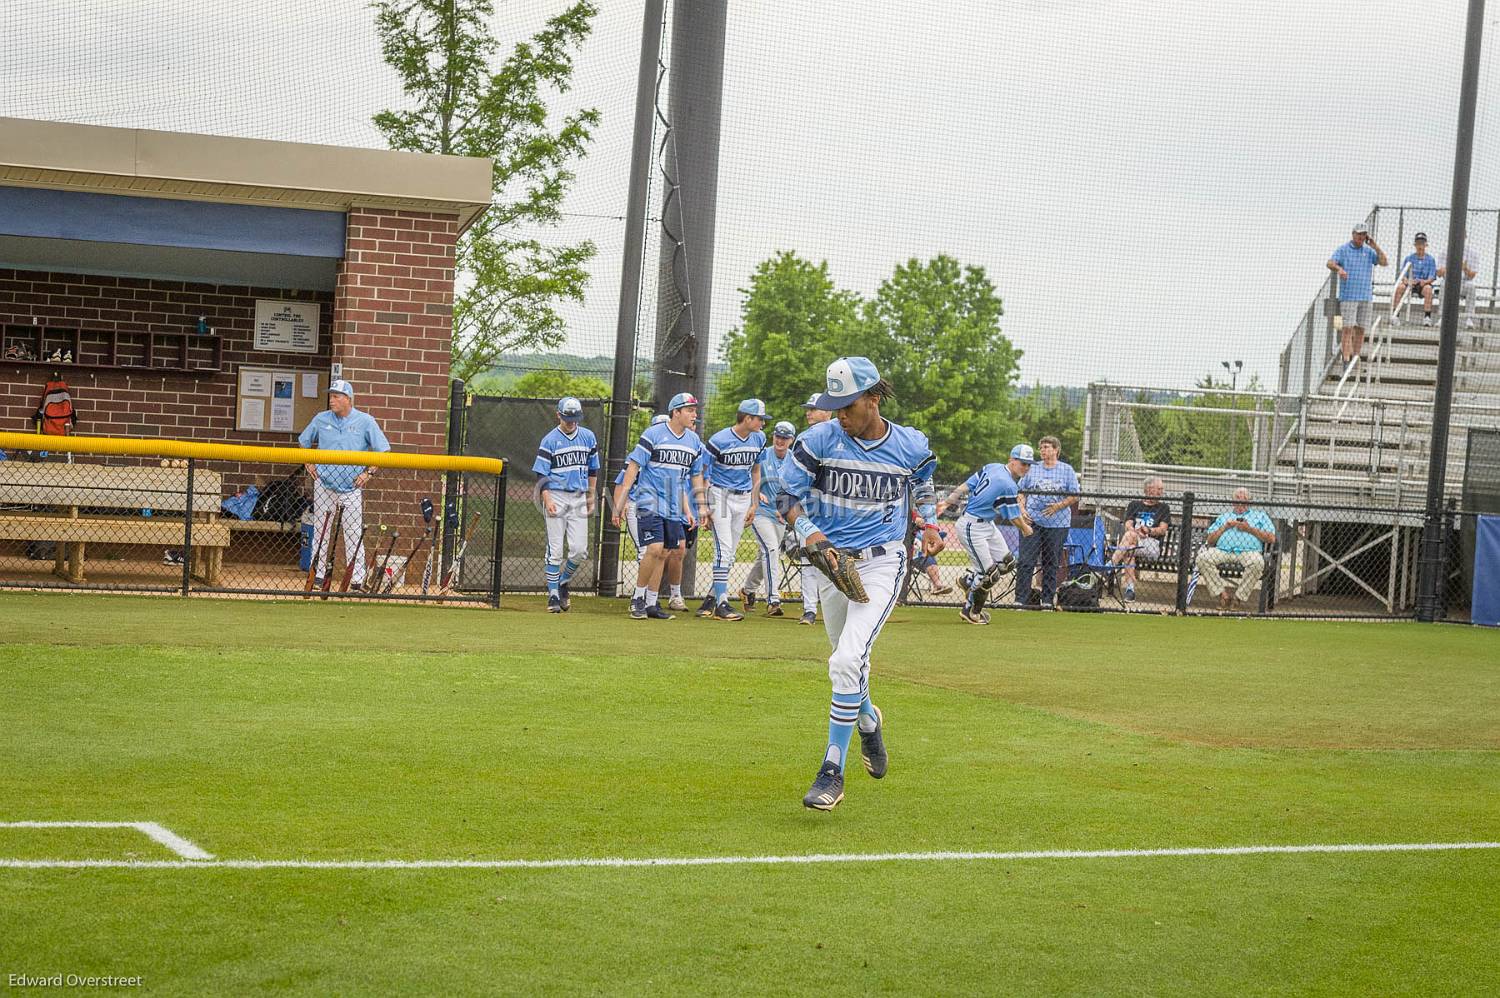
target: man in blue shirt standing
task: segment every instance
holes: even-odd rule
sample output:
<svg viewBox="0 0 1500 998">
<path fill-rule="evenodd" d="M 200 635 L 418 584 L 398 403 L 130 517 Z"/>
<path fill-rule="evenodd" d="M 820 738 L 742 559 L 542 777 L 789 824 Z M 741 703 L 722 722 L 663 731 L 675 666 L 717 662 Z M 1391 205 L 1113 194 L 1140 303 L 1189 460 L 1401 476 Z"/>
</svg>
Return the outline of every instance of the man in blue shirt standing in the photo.
<svg viewBox="0 0 1500 998">
<path fill-rule="evenodd" d="M 594 510 L 600 462 L 596 438 L 590 430 L 579 425 L 583 410 L 581 400 L 565 396 L 557 404 L 557 427 L 548 432 L 541 442 L 532 470 L 538 477 L 537 486 L 544 512 L 547 539 L 545 566 L 549 612 L 560 613 L 570 609 L 569 583 L 588 552 L 588 521 Z M 567 564 L 562 563 L 565 541 L 567 550 Z"/>
<path fill-rule="evenodd" d="M 1032 465 L 1018 484 L 1025 501 L 1025 511 L 1035 527 L 1031 534 L 1021 538 L 1016 587 L 1016 601 L 1025 607 L 1031 600 L 1035 565 L 1041 564 L 1040 606 L 1044 609 L 1052 609 L 1062 558 L 1071 524 L 1072 508 L 1077 505 L 1080 488 L 1077 476 L 1071 465 L 1060 460 L 1060 440 L 1053 435 L 1041 438 L 1037 449 L 1041 459 Z"/>
<path fill-rule="evenodd" d="M 693 508 L 694 479 L 702 445 L 692 427 L 697 421 L 698 400 L 688 392 L 675 394 L 668 406 L 668 422 L 649 426 L 629 455 L 622 482 L 615 488 L 613 524 L 618 528 L 623 521 L 626 497 L 634 493 L 640 546 L 644 549 L 629 615 L 635 619 L 672 619 L 672 615 L 657 607 L 657 591 L 667 564 L 667 552 L 682 547 L 688 529 L 697 523 Z M 639 481 L 640 489 L 632 492 Z"/>
<path fill-rule="evenodd" d="M 870 699 L 869 686 L 870 653 L 900 594 L 907 558 L 905 539 L 912 504 L 919 512 L 925 553 L 938 554 L 942 544 L 935 521 L 933 474 L 937 463 L 924 433 L 892 422 L 880 415 L 883 401 L 895 399 L 894 390 L 867 357 L 838 358 L 827 368 L 827 389 L 816 405 L 837 417 L 811 428 L 792 445 L 792 458 L 784 475 L 779 508 L 805 549 L 818 549 L 832 559 L 854 558 L 867 599 L 857 603 L 824 577 L 820 591 L 826 629 L 834 650 L 827 661 L 832 692 L 826 753 L 803 805 L 808 808 L 831 810 L 844 798 L 844 769 L 852 733 L 859 727 L 862 760 L 869 775 L 879 780 L 887 772 L 888 756 L 883 739 L 883 715 Z"/>
<path fill-rule="evenodd" d="M 1362 349 L 1365 330 L 1372 324 L 1373 266 L 1388 266 L 1386 254 L 1378 247 L 1365 224 L 1361 223 L 1354 227 L 1351 240 L 1337 248 L 1325 266 L 1339 276 L 1340 321 L 1342 328 L 1341 348 L 1342 360 L 1346 365 L 1359 356 Z"/>
<path fill-rule="evenodd" d="M 1409 289 L 1414 296 L 1421 295 L 1424 305 L 1424 326 L 1431 326 L 1435 283 L 1438 273 L 1436 258 L 1427 253 L 1427 235 L 1419 231 L 1414 238 L 1415 251 L 1407 256 L 1402 264 L 1402 277 L 1395 290 L 1391 307 L 1391 321 L 1394 326 L 1400 322 L 1398 311 L 1403 297 Z"/>
<path fill-rule="evenodd" d="M 313 554 L 315 569 L 315 588 L 321 587 L 327 574 L 328 544 L 333 515 L 339 516 L 344 540 L 344 565 L 353 564 L 352 585 L 355 590 L 362 590 L 365 579 L 365 560 L 359 546 L 363 523 L 363 490 L 376 471 L 375 467 L 324 464 L 304 466 L 314 481 L 313 508 L 315 531 Z M 326 450 L 388 452 L 390 444 L 373 417 L 353 407 L 354 389 L 347 380 L 334 380 L 328 388 L 328 409 L 313 418 L 299 436 L 300 447 Z"/>
<path fill-rule="evenodd" d="M 1250 509 L 1250 492 L 1242 487 L 1234 491 L 1232 509 L 1220 515 L 1211 525 L 1196 560 L 1200 576 L 1212 595 L 1219 598 L 1219 609 L 1231 609 L 1235 598 L 1243 602 L 1258 584 L 1264 569 L 1264 547 L 1276 541 L 1275 526 L 1265 511 Z M 1238 565 L 1242 571 L 1240 583 L 1232 594 L 1219 569 L 1226 564 Z"/>
<path fill-rule="evenodd" d="M 712 591 L 698 611 L 698 616 L 726 621 L 743 619 L 729 606 L 728 581 L 736 560 L 737 548 L 745 530 L 753 522 L 761 472 L 759 462 L 766 444 L 763 428 L 767 413 L 763 400 L 751 398 L 741 401 L 734 425 L 720 430 L 708 439 L 704 445 L 705 461 L 704 471 L 708 486 L 706 507 L 699 518 L 711 529 L 714 547 Z"/>
<path fill-rule="evenodd" d="M 760 554 L 740 594 L 743 604 L 747 610 L 753 607 L 756 591 L 763 579 L 766 586 L 768 607 L 766 616 L 783 617 L 780 594 L 774 572 L 784 543 L 785 522 L 777 507 L 783 473 L 790 456 L 791 444 L 796 435 L 795 427 L 789 421 L 779 421 L 774 428 L 771 447 L 764 450 L 759 461 L 760 475 L 759 494 L 752 526 Z"/>
</svg>

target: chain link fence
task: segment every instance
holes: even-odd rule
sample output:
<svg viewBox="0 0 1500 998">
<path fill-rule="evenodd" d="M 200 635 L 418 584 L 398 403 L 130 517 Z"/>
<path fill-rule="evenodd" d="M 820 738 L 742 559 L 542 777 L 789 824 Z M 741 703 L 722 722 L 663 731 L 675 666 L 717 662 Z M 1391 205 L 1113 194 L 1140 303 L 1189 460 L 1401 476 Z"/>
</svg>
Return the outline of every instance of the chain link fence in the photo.
<svg viewBox="0 0 1500 998">
<path fill-rule="evenodd" d="M 443 470 L 382 465 L 364 486 L 338 492 L 314 483 L 299 462 L 311 454 L 288 449 L 244 448 L 249 451 L 281 453 L 274 461 L 167 457 L 90 452 L 85 440 L 46 445 L 75 447 L 76 452 L 11 449 L 0 463 L 0 587 L 29 589 L 67 589 L 270 597 L 338 598 L 496 604 L 504 559 L 496 556 L 505 524 L 504 474 L 460 471 L 457 490 L 446 494 Z M 373 465 L 402 456 L 365 455 Z"/>
</svg>

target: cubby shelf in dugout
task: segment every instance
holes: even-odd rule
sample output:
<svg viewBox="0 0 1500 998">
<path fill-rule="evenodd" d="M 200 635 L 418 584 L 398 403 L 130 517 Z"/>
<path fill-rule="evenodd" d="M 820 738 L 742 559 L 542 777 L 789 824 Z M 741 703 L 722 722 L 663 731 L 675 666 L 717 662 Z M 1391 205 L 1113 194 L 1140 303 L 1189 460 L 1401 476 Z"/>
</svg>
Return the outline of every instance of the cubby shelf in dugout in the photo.
<svg viewBox="0 0 1500 998">
<path fill-rule="evenodd" d="M 197 375 L 219 374 L 223 369 L 223 340 L 219 335 L 184 332 L 97 330 L 31 325 L 7 325 L 4 330 L 4 342 L 0 349 L 0 366 L 14 365 L 66 369 L 106 370 Z M 28 350 L 30 357 L 8 356 L 12 345 Z M 72 357 L 71 361 L 50 359 L 57 350 Z"/>
</svg>

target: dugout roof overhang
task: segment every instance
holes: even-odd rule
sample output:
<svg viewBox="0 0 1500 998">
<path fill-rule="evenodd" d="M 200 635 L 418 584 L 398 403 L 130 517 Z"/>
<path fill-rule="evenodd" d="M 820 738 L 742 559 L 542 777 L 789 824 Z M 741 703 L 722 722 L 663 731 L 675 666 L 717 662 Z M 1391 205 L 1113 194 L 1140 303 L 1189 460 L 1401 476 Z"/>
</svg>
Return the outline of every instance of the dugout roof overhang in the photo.
<svg viewBox="0 0 1500 998">
<path fill-rule="evenodd" d="M 453 213 L 464 228 L 491 203 L 492 162 L 484 159 L 39 121 L 0 117 L 0 267 L 260 286 L 332 290 L 338 260 L 343 256 L 345 212 L 360 207 Z"/>
</svg>

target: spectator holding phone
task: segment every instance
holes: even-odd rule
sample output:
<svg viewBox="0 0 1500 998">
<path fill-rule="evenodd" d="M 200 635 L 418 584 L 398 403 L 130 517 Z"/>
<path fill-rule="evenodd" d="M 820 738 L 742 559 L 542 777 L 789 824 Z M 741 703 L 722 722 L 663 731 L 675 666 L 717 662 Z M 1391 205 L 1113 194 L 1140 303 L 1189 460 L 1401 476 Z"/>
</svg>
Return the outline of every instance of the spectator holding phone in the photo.
<svg viewBox="0 0 1500 998">
<path fill-rule="evenodd" d="M 1220 610 L 1230 609 L 1235 600 L 1244 601 L 1257 585 L 1264 570 L 1264 548 L 1276 540 L 1275 526 L 1265 511 L 1250 509 L 1250 492 L 1242 486 L 1234 491 L 1232 508 L 1218 517 L 1211 525 L 1196 560 L 1203 583 L 1218 600 Z M 1237 590 L 1231 592 L 1220 571 L 1224 565 L 1238 565 L 1243 572 Z"/>
</svg>

